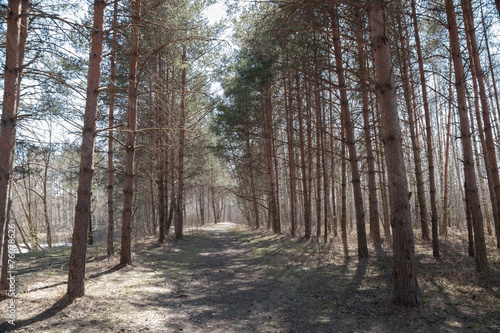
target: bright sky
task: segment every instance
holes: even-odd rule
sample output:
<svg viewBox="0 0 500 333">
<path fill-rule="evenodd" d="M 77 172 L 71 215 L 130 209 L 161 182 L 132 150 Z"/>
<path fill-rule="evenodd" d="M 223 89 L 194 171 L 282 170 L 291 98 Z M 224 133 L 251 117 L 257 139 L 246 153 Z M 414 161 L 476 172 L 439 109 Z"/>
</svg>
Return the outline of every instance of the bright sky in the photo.
<svg viewBox="0 0 500 333">
<path fill-rule="evenodd" d="M 214 24 L 218 22 L 227 17 L 225 7 L 223 3 L 219 0 L 218 2 L 210 6 L 205 10 L 204 14 L 207 18 L 208 19 L 210 24 Z"/>
</svg>

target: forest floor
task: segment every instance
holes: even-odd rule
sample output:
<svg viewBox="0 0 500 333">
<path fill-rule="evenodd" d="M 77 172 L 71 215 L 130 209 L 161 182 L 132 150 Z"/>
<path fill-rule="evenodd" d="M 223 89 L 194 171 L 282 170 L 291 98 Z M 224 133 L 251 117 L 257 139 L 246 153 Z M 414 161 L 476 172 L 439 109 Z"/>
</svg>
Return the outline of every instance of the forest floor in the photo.
<svg viewBox="0 0 500 333">
<path fill-rule="evenodd" d="M 489 248 L 491 273 L 482 275 L 475 272 L 474 259 L 467 256 L 463 242 L 443 241 L 441 260 L 432 259 L 430 244 L 416 242 L 417 269 L 420 291 L 420 305 L 412 310 L 391 305 L 391 256 L 386 247 L 385 254 L 359 261 L 355 249 L 351 249 L 351 258 L 345 259 L 339 240 L 325 245 L 251 230 L 227 222 L 188 231 L 184 241 L 159 244 L 152 238 L 135 243 L 133 265 L 117 269 L 118 257 L 106 258 L 103 247 L 90 247 L 88 253 L 86 295 L 69 305 L 58 303 L 66 290 L 68 260 L 70 249 L 66 247 L 17 255 L 18 279 L 16 306 L 16 326 L 0 323 L 0 332 L 162 332 L 201 332 L 205 333 L 260 332 L 493 332 L 500 332 L 500 256 L 498 250 Z M 0 303 L 0 312 L 4 321 L 8 300 Z"/>
</svg>

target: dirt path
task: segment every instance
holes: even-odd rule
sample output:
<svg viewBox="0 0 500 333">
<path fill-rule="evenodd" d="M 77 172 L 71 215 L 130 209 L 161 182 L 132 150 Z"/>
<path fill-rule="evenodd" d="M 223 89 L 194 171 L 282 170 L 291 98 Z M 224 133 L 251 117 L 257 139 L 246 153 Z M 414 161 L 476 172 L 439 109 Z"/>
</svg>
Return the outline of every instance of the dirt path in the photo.
<svg viewBox="0 0 500 333">
<path fill-rule="evenodd" d="M 490 251 L 491 274 L 486 276 L 475 274 L 474 260 L 465 255 L 460 247 L 443 244 L 443 260 L 434 261 L 427 243 L 417 243 L 417 261 L 422 304 L 413 310 L 391 306 L 391 272 L 392 260 L 389 255 L 362 260 L 344 258 L 340 242 L 325 245 L 241 229 L 228 222 L 189 231 L 184 241 L 159 244 L 152 238 L 134 245 L 133 265 L 117 269 L 118 255 L 110 260 L 105 257 L 105 248 L 97 246 L 88 249 L 86 296 L 68 305 L 57 304 L 66 291 L 69 247 L 18 255 L 18 296 L 16 300 L 16 326 L 12 327 L 5 322 L 0 324 L 0 332 L 72 333 L 139 332 L 191 332 L 196 333 L 265 332 L 296 333 L 315 332 L 500 332 L 500 254 Z M 0 313 L 4 322 L 8 301 L 0 302 Z"/>
<path fill-rule="evenodd" d="M 154 240 L 135 246 L 134 265 L 119 269 L 115 268 L 116 261 L 106 261 L 98 249 L 88 249 L 89 261 L 87 269 L 86 296 L 68 306 L 56 304 L 66 290 L 68 249 L 58 249 L 51 252 L 24 254 L 18 257 L 19 265 L 20 293 L 16 301 L 16 327 L 3 322 L 0 326 L 0 331 L 31 332 L 189 332 L 284 332 L 277 324 L 278 311 L 275 299 L 277 284 L 267 279 L 262 267 L 237 237 L 228 231 L 236 225 L 229 223 L 221 223 L 190 232 L 184 241 L 158 245 Z M 7 302 L 1 302 L 1 314 L 6 313 Z"/>
<path fill-rule="evenodd" d="M 227 231 L 232 225 L 228 223 L 221 223 L 201 231 L 209 235 L 210 243 L 186 269 L 172 291 L 164 295 L 168 302 L 173 313 L 165 324 L 168 332 L 172 332 L 176 330 L 190 332 L 281 332 L 277 326 L 278 313 L 277 309 L 276 296 L 277 285 L 267 279 L 261 266 L 253 257 L 250 249 L 244 247 L 235 235 Z"/>
</svg>

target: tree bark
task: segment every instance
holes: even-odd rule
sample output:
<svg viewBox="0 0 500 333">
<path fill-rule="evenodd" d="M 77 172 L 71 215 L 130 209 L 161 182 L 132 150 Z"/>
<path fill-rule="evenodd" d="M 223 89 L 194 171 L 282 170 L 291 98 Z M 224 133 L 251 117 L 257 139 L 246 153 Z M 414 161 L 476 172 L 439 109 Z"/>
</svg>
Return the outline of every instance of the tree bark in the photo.
<svg viewBox="0 0 500 333">
<path fill-rule="evenodd" d="M 379 218 L 378 200 L 377 197 L 375 161 L 372 145 L 369 116 L 370 112 L 369 108 L 368 87 L 365 79 L 366 75 L 365 53 L 364 46 L 364 24 L 362 10 L 358 9 L 356 14 L 357 26 L 357 46 L 359 66 L 359 76 L 362 101 L 362 105 L 363 125 L 367 159 L 369 195 L 369 206 L 370 236 L 376 247 L 379 247 L 381 242 Z"/>
<path fill-rule="evenodd" d="M 127 122 L 126 150 L 125 165 L 125 177 L 123 195 L 124 200 L 122 218 L 122 226 L 120 264 L 127 265 L 132 263 L 131 250 L 131 228 L 133 205 L 134 168 L 135 144 L 137 125 L 137 98 L 138 92 L 137 71 L 137 67 L 139 52 L 139 34 L 141 15 L 141 0 L 131 0 L 130 9 L 132 17 L 131 28 L 131 47 L 129 65 Z"/>
<path fill-rule="evenodd" d="M 311 235 L 311 204 L 309 198 L 309 193 L 308 189 L 306 160 L 305 147 L 304 128 L 302 112 L 302 97 L 300 93 L 300 80 L 298 72 L 297 72 L 295 77 L 296 81 L 297 97 L 297 107 L 299 127 L 299 134 L 301 162 L 302 183 L 303 197 L 304 213 L 304 217 L 305 239 L 309 239 Z"/>
<path fill-rule="evenodd" d="M 6 40 L 6 46 L 5 50 L 6 54 L 4 77 L 4 89 L 3 104 L 0 129 L 0 231 L 0 252 L 2 248 L 1 242 L 3 242 L 6 226 L 9 186 L 13 165 L 15 151 L 18 104 L 18 99 L 20 79 L 20 72 L 22 64 L 20 61 L 20 52 L 21 48 L 20 35 L 22 16 L 22 2 L 19 0 L 8 0 L 8 7 L 7 25 Z M 8 278 L 2 275 L 1 280 Z M 2 257 L 7 254 L 2 252 Z"/>
<path fill-rule="evenodd" d="M 458 111 L 460 120 L 461 138 L 463 149 L 463 158 L 465 177 L 466 194 L 465 196 L 469 203 L 473 223 L 476 254 L 476 269 L 481 272 L 488 271 L 488 266 L 483 221 L 475 173 L 471 139 L 471 135 L 466 102 L 465 74 L 460 50 L 460 46 L 456 16 L 453 0 L 445 0 L 446 13 L 447 17 L 450 40 L 450 48 L 454 65 L 455 79 L 455 84 L 457 92 Z"/>
<path fill-rule="evenodd" d="M 85 261 L 87 246 L 87 235 L 91 210 L 91 202 L 93 170 L 94 148 L 96 133 L 96 124 L 98 100 L 102 58 L 104 21 L 105 17 L 106 0 L 96 0 L 94 3 L 94 19 L 92 33 L 92 39 L 91 50 L 89 60 L 89 65 L 87 89 L 87 95 L 82 138 L 82 144 L 79 179 L 79 184 L 77 194 L 77 202 L 75 212 L 75 218 L 69 267 L 68 286 L 66 295 L 70 300 L 76 297 L 84 296 Z"/>
<path fill-rule="evenodd" d="M 108 178 L 107 193 L 108 215 L 107 253 L 108 257 L 114 255 L 114 200 L 113 196 L 114 190 L 114 171 L 113 152 L 114 140 L 113 135 L 114 118 L 115 96 L 116 63 L 117 31 L 118 1 L 115 1 L 113 8 L 113 16 L 112 29 L 113 31 L 110 60 L 110 96 L 108 132 Z"/>
<path fill-rule="evenodd" d="M 488 156 L 490 167 L 490 175 L 492 179 L 493 190 L 495 194 L 494 199 L 497 201 L 492 201 L 492 205 L 496 206 L 496 215 L 495 224 L 497 244 L 497 248 L 500 248 L 500 179 L 494 141 L 486 88 L 484 81 L 484 73 L 480 61 L 478 45 L 477 45 L 475 28 L 471 2 L 470 0 L 462 0 L 463 15 L 466 27 L 467 36 L 470 43 L 470 55 L 473 60 L 473 65 L 475 69 L 472 74 L 476 76 L 479 89 L 480 100 L 484 125 L 484 130 L 486 146 L 487 150 L 483 153 Z M 480 125 L 478 122 L 478 128 Z"/>
<path fill-rule="evenodd" d="M 354 126 L 352 122 L 349 107 L 343 68 L 340 35 L 338 25 L 338 15 L 337 10 L 331 3 L 332 30 L 334 51 L 340 98 L 342 125 L 345 129 L 346 141 L 349 152 L 349 158 L 351 170 L 351 177 L 355 207 L 358 248 L 358 254 L 359 258 L 368 258 L 368 251 L 366 235 L 365 217 L 362 194 L 360 174 L 358 166 L 355 142 Z"/>
<path fill-rule="evenodd" d="M 370 28 L 376 76 L 377 92 L 381 104 L 382 136 L 385 149 L 385 154 L 389 183 L 389 193 L 391 213 L 391 224 L 393 231 L 394 268 L 393 272 L 394 282 L 393 303 L 407 307 L 418 305 L 417 290 L 417 282 L 415 268 L 414 242 L 410 211 L 409 196 L 402 146 L 401 132 L 398 115 L 396 89 L 394 78 L 390 47 L 385 28 L 385 13 L 383 0 L 374 0 L 370 6 Z"/>
<path fill-rule="evenodd" d="M 175 230 L 175 236 L 177 240 L 183 239 L 184 209 L 184 166 L 185 132 L 186 95 L 186 69 L 185 67 L 187 59 L 185 45 L 183 48 L 182 58 L 181 85 L 181 100 L 179 120 L 179 139 L 178 162 L 178 190 L 174 224 Z"/>
</svg>

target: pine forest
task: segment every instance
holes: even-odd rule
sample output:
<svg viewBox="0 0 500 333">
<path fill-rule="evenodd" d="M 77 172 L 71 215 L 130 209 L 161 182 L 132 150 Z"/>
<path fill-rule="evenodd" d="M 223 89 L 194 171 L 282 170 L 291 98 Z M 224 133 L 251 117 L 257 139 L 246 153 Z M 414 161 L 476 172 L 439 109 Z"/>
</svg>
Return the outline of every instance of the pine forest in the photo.
<svg viewBox="0 0 500 333">
<path fill-rule="evenodd" d="M 500 0 L 67 0 L 1 0 L 0 61 L 4 66 L 0 87 L 3 92 L 0 139 L 0 332 L 295 332 L 500 332 Z"/>
</svg>

